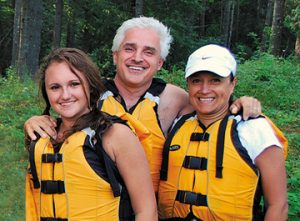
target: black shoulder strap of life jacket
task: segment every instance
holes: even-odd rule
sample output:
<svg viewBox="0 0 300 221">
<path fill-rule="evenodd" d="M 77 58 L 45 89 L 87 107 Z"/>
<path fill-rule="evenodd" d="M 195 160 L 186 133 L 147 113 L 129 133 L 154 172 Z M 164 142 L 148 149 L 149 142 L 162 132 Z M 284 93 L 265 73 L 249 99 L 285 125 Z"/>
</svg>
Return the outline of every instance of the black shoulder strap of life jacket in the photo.
<svg viewBox="0 0 300 221">
<path fill-rule="evenodd" d="M 179 119 L 169 133 L 164 145 L 163 149 L 162 158 L 162 162 L 160 174 L 160 180 L 167 180 L 168 170 L 169 154 L 169 150 L 171 142 L 175 134 L 179 128 L 183 125 L 185 121 L 196 114 L 197 113 L 193 112 L 192 113 L 184 115 Z"/>
<path fill-rule="evenodd" d="M 29 159 L 30 167 L 30 171 L 32 175 L 32 179 L 34 186 L 34 188 L 40 188 L 40 185 L 37 174 L 35 160 L 35 146 L 38 140 L 38 137 L 35 141 L 31 140 L 29 148 Z"/>
<path fill-rule="evenodd" d="M 101 130 L 100 132 L 98 128 L 96 131 L 95 137 L 97 142 L 96 142 L 95 146 L 97 154 L 101 161 L 104 162 L 105 169 L 108 177 L 109 182 L 111 186 L 114 196 L 115 197 L 117 197 L 121 195 L 121 187 L 122 183 L 120 175 L 117 168 L 114 163 L 105 151 L 102 146 L 102 139 L 100 138 Z"/>
<path fill-rule="evenodd" d="M 220 123 L 218 133 L 217 143 L 216 150 L 216 177 L 218 178 L 222 178 L 223 162 L 224 148 L 225 136 L 227 125 L 228 120 L 229 116 L 225 116 Z"/>
<path fill-rule="evenodd" d="M 146 91 L 148 92 L 155 96 L 159 96 L 164 90 L 167 84 L 166 83 L 164 80 L 157 78 L 153 78 L 152 82 L 148 90 Z"/>
<path fill-rule="evenodd" d="M 132 207 L 130 198 L 127 189 L 121 176 L 120 175 L 118 170 L 114 163 L 111 159 L 107 154 L 103 148 L 102 145 L 96 145 L 97 154 L 99 155 L 100 159 L 102 159 L 105 165 L 109 181 L 113 191 L 113 193 L 115 197 L 120 196 L 119 215 L 119 220 L 122 221 L 130 221 L 135 219 L 135 215 Z M 118 117 L 109 115 L 109 116 L 113 123 L 120 123 L 128 126 L 125 121 Z M 99 131 L 96 131 L 96 136 L 97 142 L 102 142 L 100 137 L 101 131 L 97 130 Z"/>
</svg>

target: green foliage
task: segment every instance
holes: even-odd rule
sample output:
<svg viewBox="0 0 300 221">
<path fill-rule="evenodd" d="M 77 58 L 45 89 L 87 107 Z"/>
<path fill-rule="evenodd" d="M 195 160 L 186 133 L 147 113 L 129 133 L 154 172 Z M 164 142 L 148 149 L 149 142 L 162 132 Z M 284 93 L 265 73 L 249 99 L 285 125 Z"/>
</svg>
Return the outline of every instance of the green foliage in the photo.
<svg viewBox="0 0 300 221">
<path fill-rule="evenodd" d="M 295 1 L 290 1 L 290 5 L 291 11 L 285 18 L 284 23 L 286 27 L 290 28 L 293 32 L 298 33 L 300 32 L 300 8 L 299 1 L 297 0 Z"/>
<path fill-rule="evenodd" d="M 24 121 L 33 115 L 39 114 L 40 112 L 37 99 L 37 89 L 34 83 L 29 78 L 22 80 L 16 75 L 13 69 L 9 69 L 6 74 L 6 78 L 0 78 L 0 149 L 0 160 L 1 167 L 0 174 L 1 178 L 0 183 L 0 220 L 11 221 L 24 220 L 24 187 L 25 173 L 27 162 L 27 154 L 24 148 L 23 142 L 24 138 L 23 131 L 23 127 Z"/>
</svg>

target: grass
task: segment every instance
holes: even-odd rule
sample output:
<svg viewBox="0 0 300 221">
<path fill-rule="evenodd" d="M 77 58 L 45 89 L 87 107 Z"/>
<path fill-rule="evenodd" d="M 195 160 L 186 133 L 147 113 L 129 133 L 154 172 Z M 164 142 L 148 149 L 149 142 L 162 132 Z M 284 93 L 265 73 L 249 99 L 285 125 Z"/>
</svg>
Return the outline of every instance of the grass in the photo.
<svg viewBox="0 0 300 221">
<path fill-rule="evenodd" d="M 258 98 L 261 102 L 263 107 L 263 112 L 267 115 L 283 130 L 289 141 L 289 153 L 286 165 L 288 176 L 289 221 L 300 219 L 300 183 L 300 161 L 299 157 L 300 129 L 300 123 L 299 119 L 300 113 L 300 62 L 292 59 L 277 59 L 269 55 L 263 55 L 257 59 L 247 61 L 239 66 L 238 73 L 238 85 L 234 96 L 239 97 L 243 95 L 254 96 Z M 37 97 L 38 97 L 36 83 L 25 77 L 21 79 L 15 75 L 13 69 L 8 69 L 6 78 L 0 78 L 0 141 L 0 161 L 1 165 L 0 176 L 0 220 L 11 221 L 18 221 L 25 220 L 24 215 L 24 187 L 25 175 L 27 164 L 27 153 L 23 144 L 23 124 L 30 116 L 40 114 L 41 110 Z M 184 72 L 175 67 L 169 71 L 163 70 L 157 75 L 169 82 L 185 87 Z"/>
</svg>

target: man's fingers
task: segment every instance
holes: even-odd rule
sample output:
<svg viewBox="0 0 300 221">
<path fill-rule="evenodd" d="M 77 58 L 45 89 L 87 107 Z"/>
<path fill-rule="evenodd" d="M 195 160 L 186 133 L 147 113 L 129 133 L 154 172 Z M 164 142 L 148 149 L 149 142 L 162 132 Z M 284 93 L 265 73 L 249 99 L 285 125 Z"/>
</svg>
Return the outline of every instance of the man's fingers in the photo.
<svg viewBox="0 0 300 221">
<path fill-rule="evenodd" d="M 55 129 L 56 125 L 56 121 L 52 118 L 48 116 L 33 116 L 25 122 L 24 127 L 25 131 L 30 138 L 34 140 L 36 139 L 36 135 L 34 134 L 35 132 L 44 138 L 48 136 L 48 135 L 56 139 L 57 134 Z"/>
</svg>

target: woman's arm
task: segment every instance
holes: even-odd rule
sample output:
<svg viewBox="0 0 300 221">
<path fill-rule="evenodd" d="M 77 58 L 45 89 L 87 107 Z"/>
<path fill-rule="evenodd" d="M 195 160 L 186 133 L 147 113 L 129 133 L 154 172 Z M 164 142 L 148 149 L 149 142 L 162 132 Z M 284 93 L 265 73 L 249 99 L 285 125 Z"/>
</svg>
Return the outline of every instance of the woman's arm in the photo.
<svg viewBox="0 0 300 221">
<path fill-rule="evenodd" d="M 255 162 L 260 171 L 264 196 L 267 208 L 264 221 L 272 221 L 274 220 L 279 221 L 283 221 L 287 220 L 288 214 L 287 191 L 285 163 L 282 149 L 275 146 L 271 146 L 263 151 L 255 160 Z"/>
<path fill-rule="evenodd" d="M 115 161 L 119 171 L 124 181 L 129 194 L 134 211 L 136 216 L 135 221 L 157 221 L 157 215 L 156 200 L 151 179 L 149 166 L 143 148 L 138 139 L 128 127 L 124 125 L 115 123 L 104 135 L 103 138 L 103 146 L 108 155 Z"/>
</svg>

